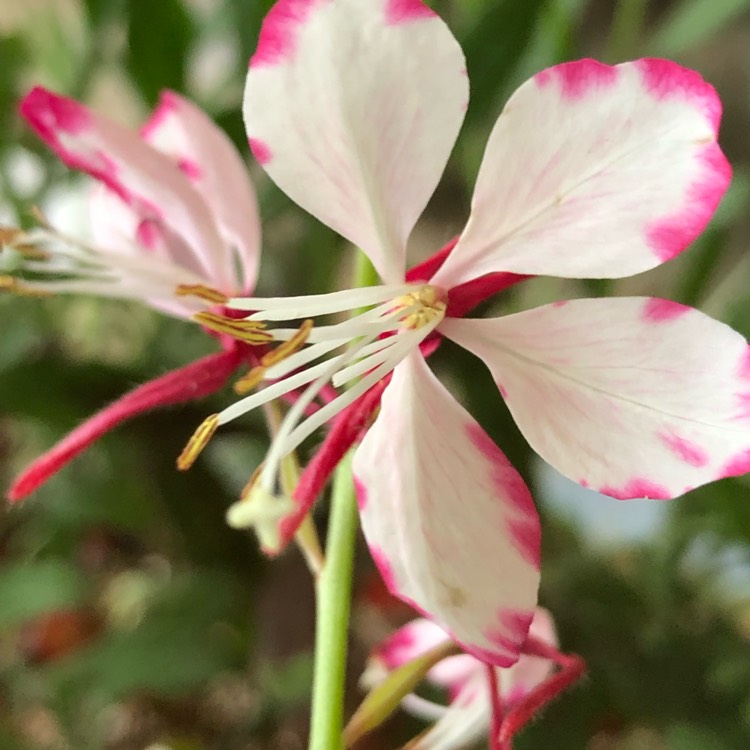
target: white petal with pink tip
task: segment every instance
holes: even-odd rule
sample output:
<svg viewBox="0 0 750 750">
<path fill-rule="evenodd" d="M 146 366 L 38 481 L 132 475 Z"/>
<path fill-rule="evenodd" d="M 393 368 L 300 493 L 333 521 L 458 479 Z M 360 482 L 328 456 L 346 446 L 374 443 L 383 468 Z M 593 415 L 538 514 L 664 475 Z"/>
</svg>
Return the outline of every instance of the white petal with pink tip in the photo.
<svg viewBox="0 0 750 750">
<path fill-rule="evenodd" d="M 500 116 L 491 135 L 477 181 L 469 222 L 457 246 L 432 281 L 449 287 L 489 272 L 499 271 L 568 277 L 622 277 L 645 271 L 677 255 L 702 231 L 730 182 L 731 170 L 716 142 L 721 106 L 715 90 L 694 72 L 666 60 L 644 59 L 611 67 L 591 60 L 566 63 L 543 71 L 517 89 Z"/>
<path fill-rule="evenodd" d="M 183 239 L 158 220 L 142 219 L 136 211 L 105 185 L 96 184 L 89 194 L 90 221 L 93 244 L 101 257 L 101 261 L 113 271 L 116 266 L 122 267 L 123 262 L 117 255 L 130 256 L 135 261 L 133 269 L 122 268 L 120 283 L 111 289 L 112 294 L 131 292 L 128 296 L 143 300 L 158 310 L 175 317 L 188 318 L 205 307 L 190 297 L 177 297 L 174 289 L 180 284 L 204 284 L 205 272 Z M 145 279 L 155 274 L 161 277 L 160 293 L 149 296 Z"/>
<path fill-rule="evenodd" d="M 251 61 L 246 85 L 244 111 L 247 133 L 255 155 L 275 182 L 296 202 L 368 253 L 381 276 L 390 283 L 402 281 L 405 264 L 405 245 L 411 231 L 440 178 L 461 125 L 468 100 L 468 85 L 462 51 L 446 26 L 425 4 L 416 0 L 279 0 L 265 19 L 257 51 Z"/>
<path fill-rule="evenodd" d="M 750 471 L 750 358 L 746 339 L 728 327 L 691 308 L 670 301 L 648 298 L 581 299 L 550 305 L 505 317 L 482 320 L 445 319 L 440 331 L 484 360 L 497 382 L 518 425 L 533 448 L 563 474 L 598 491 L 622 499 L 638 497 L 669 498 L 716 479 Z"/>
<path fill-rule="evenodd" d="M 433 376 L 419 352 L 412 352 L 394 371 L 393 378 L 383 395 L 381 413 L 357 449 L 354 460 L 364 535 L 389 589 L 446 629 L 470 653 L 490 663 L 506 667 L 516 662 L 531 620 L 537 597 L 540 531 L 535 508 L 523 480 L 482 429 Z"/>
<path fill-rule="evenodd" d="M 65 163 L 98 179 L 130 206 L 142 220 L 164 223 L 182 237 L 211 283 L 228 293 L 235 291 L 227 249 L 221 239 L 215 222 L 205 202 L 173 161 L 144 142 L 134 133 L 122 126 L 96 114 L 77 102 L 36 87 L 23 100 L 20 109 L 28 122 Z"/>
<path fill-rule="evenodd" d="M 242 281 L 236 281 L 235 290 L 250 293 L 255 286 L 260 249 L 260 223 L 256 198 L 246 165 L 225 133 L 213 123 L 205 113 L 186 99 L 172 92 L 162 92 L 159 105 L 142 131 L 143 138 L 160 151 L 171 157 L 205 201 L 216 219 L 219 230 L 227 245 L 234 250 L 242 268 Z"/>
</svg>

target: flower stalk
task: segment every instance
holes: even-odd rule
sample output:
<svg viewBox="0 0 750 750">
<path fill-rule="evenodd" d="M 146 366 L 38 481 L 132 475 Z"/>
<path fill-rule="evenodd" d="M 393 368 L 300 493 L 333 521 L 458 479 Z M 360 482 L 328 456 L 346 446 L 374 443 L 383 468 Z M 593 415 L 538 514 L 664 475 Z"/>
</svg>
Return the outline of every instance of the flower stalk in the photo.
<svg viewBox="0 0 750 750">
<path fill-rule="evenodd" d="M 339 465 L 334 476 L 325 564 L 317 579 L 316 592 L 316 633 L 310 741 L 308 750 L 343 750 L 343 726 L 345 679 L 353 562 L 357 523 L 357 508 L 351 470 L 351 453 Z"/>
<path fill-rule="evenodd" d="M 353 564 L 357 525 L 357 505 L 352 470 L 352 451 L 338 465 L 334 475 L 324 566 L 316 579 L 316 631 L 309 750 L 343 750 L 344 705 L 346 665 L 351 598 Z M 354 284 L 359 288 L 377 284 L 378 277 L 371 263 L 363 253 L 358 253 Z"/>
</svg>

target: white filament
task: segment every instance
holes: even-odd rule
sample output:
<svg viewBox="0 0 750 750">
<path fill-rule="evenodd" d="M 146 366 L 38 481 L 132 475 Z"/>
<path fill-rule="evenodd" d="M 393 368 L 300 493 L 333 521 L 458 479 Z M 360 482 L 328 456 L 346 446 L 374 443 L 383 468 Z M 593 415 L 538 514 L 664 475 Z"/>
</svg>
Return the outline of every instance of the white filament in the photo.
<svg viewBox="0 0 750 750">
<path fill-rule="evenodd" d="M 290 320 L 298 318 L 309 317 L 345 311 L 368 306 L 397 298 L 413 290 L 413 285 L 397 285 L 377 286 L 347 290 L 319 295 L 308 295 L 293 297 L 259 298 L 231 298 L 227 305 L 233 309 L 258 311 L 249 317 L 254 320 Z"/>
</svg>

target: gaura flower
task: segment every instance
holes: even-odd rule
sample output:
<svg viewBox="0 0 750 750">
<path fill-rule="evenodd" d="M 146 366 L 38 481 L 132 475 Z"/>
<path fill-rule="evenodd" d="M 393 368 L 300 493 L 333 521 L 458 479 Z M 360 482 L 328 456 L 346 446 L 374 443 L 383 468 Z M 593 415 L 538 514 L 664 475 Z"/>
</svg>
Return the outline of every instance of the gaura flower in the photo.
<svg viewBox="0 0 750 750">
<path fill-rule="evenodd" d="M 5 230 L 1 261 L 17 275 L 0 277 L 1 285 L 24 294 L 81 293 L 138 300 L 170 315 L 187 319 L 210 303 L 221 305 L 228 296 L 250 292 L 254 286 L 259 258 L 260 229 L 256 197 L 244 163 L 229 139 L 199 108 L 175 93 L 163 92 L 159 105 L 138 135 L 78 103 L 38 87 L 21 102 L 20 111 L 31 126 L 68 166 L 85 173 L 99 181 L 91 195 L 92 245 L 64 235 L 46 225 L 30 231 Z M 7 495 L 14 501 L 26 496 L 99 437 L 124 420 L 151 409 L 201 398 L 219 389 L 241 364 L 256 361 L 249 345 L 267 340 L 261 332 L 238 322 L 235 331 L 243 341 L 220 336 L 222 350 L 143 384 L 82 424 L 27 468 L 16 480 Z"/>
<path fill-rule="evenodd" d="M 229 308 L 252 311 L 247 322 L 305 319 L 303 326 L 269 331 L 279 341 L 303 337 L 309 345 L 271 368 L 253 373 L 273 383 L 207 420 L 211 429 L 290 389 L 311 384 L 289 413 L 245 498 L 230 509 L 230 524 L 255 527 L 266 550 L 275 552 L 288 541 L 313 498 L 298 491 L 291 499 L 278 492 L 278 462 L 316 429 L 389 377 L 378 415 L 357 449 L 353 464 L 364 534 L 389 590 L 434 620 L 471 654 L 489 664 L 507 668 L 516 661 L 534 613 L 539 575 L 540 524 L 527 486 L 500 450 L 430 371 L 420 348 L 438 336 L 451 339 L 483 359 L 524 436 L 543 458 L 568 477 L 615 498 L 672 498 L 709 481 L 750 471 L 750 358 L 747 342 L 730 328 L 676 302 L 649 298 L 581 299 L 488 319 L 465 319 L 467 293 L 522 274 L 615 279 L 648 270 L 678 255 L 705 227 L 729 183 L 731 170 L 716 141 L 721 106 L 715 91 L 696 73 L 666 60 L 644 59 L 611 67 L 588 59 L 559 65 L 539 73 L 515 91 L 493 128 L 478 176 L 468 222 L 454 247 L 419 280 L 404 275 L 407 240 L 442 173 L 468 105 L 468 83 L 462 51 L 442 20 L 419 0 L 279 0 L 266 17 L 247 78 L 244 115 L 251 147 L 269 175 L 292 199 L 367 253 L 384 285 L 311 297 L 230 299 Z M 304 421 L 300 410 L 328 382 L 354 385 Z M 316 316 L 370 308 L 339 324 L 317 326 Z M 337 356 L 310 365 L 338 348 Z"/>
<path fill-rule="evenodd" d="M 472 746 L 489 734 L 491 747 L 497 747 L 497 742 L 510 739 L 517 729 L 515 718 L 528 719 L 540 705 L 534 705 L 530 715 L 524 706 L 536 691 L 543 693 L 543 701 L 547 702 L 582 674 L 583 664 L 578 658 L 558 653 L 553 619 L 545 609 L 537 608 L 529 630 L 529 636 L 545 646 L 566 672 L 566 684 L 554 685 L 550 691 L 538 691 L 552 675 L 555 664 L 550 658 L 523 653 L 517 663 L 508 668 L 489 667 L 469 654 L 461 654 L 444 659 L 431 669 L 426 676 L 426 682 L 447 692 L 448 706 L 436 703 L 415 694 L 409 694 L 402 701 L 403 708 L 418 717 L 434 723 L 429 729 L 407 745 L 408 750 L 453 750 Z M 371 689 L 380 683 L 394 670 L 419 657 L 448 640 L 448 635 L 430 620 L 416 619 L 406 624 L 376 648 L 370 656 L 360 682 L 365 689 Z"/>
</svg>

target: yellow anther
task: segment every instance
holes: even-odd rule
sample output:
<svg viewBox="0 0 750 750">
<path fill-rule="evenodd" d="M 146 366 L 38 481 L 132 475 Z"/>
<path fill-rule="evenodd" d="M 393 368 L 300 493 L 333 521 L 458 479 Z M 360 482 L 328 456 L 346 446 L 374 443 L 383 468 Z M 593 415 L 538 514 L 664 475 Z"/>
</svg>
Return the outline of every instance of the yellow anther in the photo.
<svg viewBox="0 0 750 750">
<path fill-rule="evenodd" d="M 267 367 L 259 366 L 250 370 L 246 375 L 242 376 L 239 380 L 234 383 L 233 389 L 237 395 L 245 395 L 255 388 L 262 381 L 267 370 Z"/>
<path fill-rule="evenodd" d="M 250 321 L 230 318 L 226 316 L 209 312 L 200 312 L 193 316 L 195 320 L 211 330 L 229 335 L 248 344 L 257 345 L 268 343 L 273 340 L 272 334 L 264 330 L 266 325 L 260 321 Z"/>
<path fill-rule="evenodd" d="M 401 322 L 404 328 L 415 330 L 431 323 L 437 318 L 444 317 L 446 306 L 445 293 L 436 287 L 429 285 L 424 285 L 416 291 L 403 296 L 397 300 L 397 307 L 405 309 L 417 305 L 418 309 L 407 315 Z"/>
<path fill-rule="evenodd" d="M 219 414 L 213 414 L 204 420 L 190 439 L 177 460 L 177 467 L 180 471 L 184 471 L 190 468 L 208 443 L 216 431 L 219 425 Z"/>
<path fill-rule="evenodd" d="M 193 296 L 213 304 L 226 304 L 229 298 L 221 292 L 209 286 L 197 284 L 182 284 L 176 287 L 176 296 Z"/>
<path fill-rule="evenodd" d="M 43 290 L 29 287 L 20 282 L 16 278 L 6 275 L 0 275 L 0 290 L 4 289 L 19 295 L 34 297 L 42 297 L 51 296 L 51 293 Z"/>
<path fill-rule="evenodd" d="M 303 347 L 307 340 L 313 327 L 313 321 L 309 319 L 304 321 L 296 333 L 289 339 L 281 344 L 273 350 L 265 354 L 261 359 L 261 363 L 264 367 L 268 368 L 282 361 L 298 351 Z"/>
<path fill-rule="evenodd" d="M 299 329 L 292 337 L 261 357 L 261 364 L 251 370 L 234 384 L 233 389 L 238 395 L 244 395 L 248 393 L 261 383 L 268 369 L 274 365 L 284 360 L 301 349 L 306 342 L 313 327 L 313 321 L 308 319 L 303 322 Z"/>
</svg>

